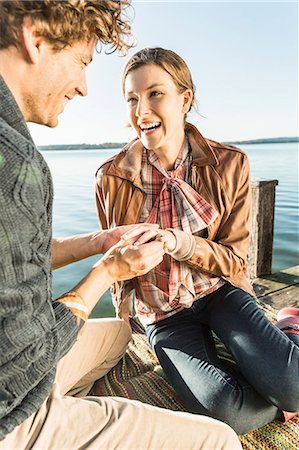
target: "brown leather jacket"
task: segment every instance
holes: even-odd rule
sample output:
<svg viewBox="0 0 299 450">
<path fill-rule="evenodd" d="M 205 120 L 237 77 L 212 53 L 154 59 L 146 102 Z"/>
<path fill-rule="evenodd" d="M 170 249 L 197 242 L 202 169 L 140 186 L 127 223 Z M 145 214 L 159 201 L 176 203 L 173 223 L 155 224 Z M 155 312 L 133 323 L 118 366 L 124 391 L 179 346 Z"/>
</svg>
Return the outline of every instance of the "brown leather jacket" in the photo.
<svg viewBox="0 0 299 450">
<path fill-rule="evenodd" d="M 255 295 L 246 273 L 246 264 L 249 241 L 251 202 L 251 193 L 248 157 L 242 151 L 235 147 L 218 143 L 204 138 L 192 124 L 185 124 L 192 152 L 193 159 L 191 167 L 192 180 L 190 185 L 219 212 L 217 219 L 206 229 L 196 235 L 196 247 L 195 252 L 188 263 L 199 270 L 220 276 L 251 294 Z M 99 222 L 102 228 L 105 229 L 120 225 L 138 223 L 146 195 L 143 189 L 140 177 L 143 146 L 138 138 L 123 148 L 120 153 L 104 163 L 96 173 L 96 199 Z"/>
</svg>

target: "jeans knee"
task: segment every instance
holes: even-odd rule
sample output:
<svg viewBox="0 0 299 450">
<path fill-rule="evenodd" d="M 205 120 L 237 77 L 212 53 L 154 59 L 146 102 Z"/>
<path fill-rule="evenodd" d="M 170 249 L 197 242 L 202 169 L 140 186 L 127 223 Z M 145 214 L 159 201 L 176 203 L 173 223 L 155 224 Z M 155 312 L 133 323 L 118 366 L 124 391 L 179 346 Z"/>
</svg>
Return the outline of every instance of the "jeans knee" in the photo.
<svg viewBox="0 0 299 450">
<path fill-rule="evenodd" d="M 279 391 L 276 396 L 274 394 L 274 398 L 269 398 L 270 402 L 280 409 L 285 411 L 294 412 L 299 412 L 299 394 L 298 379 L 294 380 L 292 376 L 292 379 L 289 378 L 281 381 L 280 387 Z"/>
<path fill-rule="evenodd" d="M 217 420 L 220 420 L 227 424 L 229 428 L 233 429 L 237 435 L 242 435 L 247 433 L 258 427 L 254 418 L 251 420 L 250 416 L 246 415 L 240 414 L 236 411 L 226 411 L 225 413 L 220 415 L 220 417 L 217 413 Z"/>
<path fill-rule="evenodd" d="M 230 408 L 226 408 L 224 407 L 220 408 L 218 407 L 214 410 L 210 410 L 209 413 L 211 416 L 222 422 L 226 424 L 238 434 L 238 435 L 243 434 L 249 431 L 250 425 L 244 426 L 243 422 L 242 417 L 238 412 Z"/>
<path fill-rule="evenodd" d="M 284 398 L 283 398 L 278 402 L 277 403 L 277 407 L 282 410 L 284 411 L 293 412 L 299 412 L 299 403 L 298 392 L 294 392 L 294 396 L 288 396 Z M 299 390 L 298 385 L 297 383 L 297 391 Z"/>
<path fill-rule="evenodd" d="M 256 428 L 253 424 L 250 423 L 250 419 L 247 417 L 245 421 L 240 416 L 236 415 L 233 417 L 229 414 L 225 419 L 225 423 L 234 430 L 234 432 L 238 435 L 243 435 L 251 431 Z"/>
<path fill-rule="evenodd" d="M 278 413 L 276 408 L 272 406 L 268 409 L 253 410 L 250 408 L 245 407 L 240 409 L 239 408 L 235 408 L 231 405 L 229 406 L 224 404 L 220 405 L 210 408 L 204 413 L 211 417 L 228 425 L 238 435 L 242 435 L 247 433 L 253 430 L 261 427 L 265 425 L 275 419 Z M 200 411 L 196 412 L 200 414 Z"/>
</svg>

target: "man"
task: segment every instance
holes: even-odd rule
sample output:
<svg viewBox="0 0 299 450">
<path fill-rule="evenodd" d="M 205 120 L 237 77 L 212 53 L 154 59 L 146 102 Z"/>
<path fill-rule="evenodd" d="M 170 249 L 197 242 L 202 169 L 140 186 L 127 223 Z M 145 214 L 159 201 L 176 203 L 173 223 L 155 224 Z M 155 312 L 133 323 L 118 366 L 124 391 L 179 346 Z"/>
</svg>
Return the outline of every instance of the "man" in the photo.
<svg viewBox="0 0 299 450">
<path fill-rule="evenodd" d="M 54 240 L 51 246 L 52 184 L 49 170 L 43 158 L 36 149 L 25 122 L 33 122 L 55 127 L 66 104 L 76 95 L 86 96 L 85 68 L 91 62 L 96 43 L 110 44 L 114 49 L 125 50 L 130 46 L 124 42 L 130 35 L 130 27 L 123 17 L 126 1 L 103 0 L 29 1 L 0 1 L 0 268 L 0 449 L 54 449 L 58 448 L 133 449 L 193 448 L 218 449 L 241 448 L 237 437 L 229 427 L 211 419 L 188 414 L 171 412 L 119 398 L 86 397 L 96 379 L 104 375 L 123 355 L 130 337 L 130 330 L 125 322 L 115 319 L 86 321 L 89 313 L 103 292 L 114 282 L 143 274 L 161 262 L 164 252 L 160 241 L 137 246 L 118 243 L 124 229 Z M 51 266 L 57 268 L 97 253 L 105 255 L 71 291 L 53 301 L 51 295 Z"/>
</svg>

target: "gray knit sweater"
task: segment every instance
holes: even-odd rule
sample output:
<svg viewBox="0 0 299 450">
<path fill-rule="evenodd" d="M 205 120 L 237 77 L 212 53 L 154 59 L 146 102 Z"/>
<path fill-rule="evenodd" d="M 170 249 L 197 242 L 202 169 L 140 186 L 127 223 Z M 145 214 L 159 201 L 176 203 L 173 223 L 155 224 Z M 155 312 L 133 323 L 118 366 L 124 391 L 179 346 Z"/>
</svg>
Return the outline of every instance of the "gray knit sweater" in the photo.
<svg viewBox="0 0 299 450">
<path fill-rule="evenodd" d="M 0 77 L 0 440 L 39 408 L 48 395 L 55 376 L 57 362 L 71 347 L 76 339 L 78 330 L 74 317 L 64 305 L 51 300 L 51 232 L 53 191 L 51 177 L 47 164 L 35 147 L 26 124 L 15 100 L 1 76 Z"/>
</svg>

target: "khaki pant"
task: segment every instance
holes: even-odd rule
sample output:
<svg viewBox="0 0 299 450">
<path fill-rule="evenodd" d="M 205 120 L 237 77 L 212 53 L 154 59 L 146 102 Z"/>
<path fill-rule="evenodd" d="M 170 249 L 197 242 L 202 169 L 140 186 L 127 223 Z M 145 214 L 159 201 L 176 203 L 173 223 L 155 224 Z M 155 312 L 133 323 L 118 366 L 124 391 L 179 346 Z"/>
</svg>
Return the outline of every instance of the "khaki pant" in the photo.
<svg viewBox="0 0 299 450">
<path fill-rule="evenodd" d="M 223 450 L 242 449 L 237 436 L 226 424 L 206 417 L 185 413 L 171 411 L 147 405 L 137 401 L 114 397 L 84 397 L 90 390 L 95 380 L 103 376 L 115 365 L 125 352 L 131 334 L 129 328 L 123 321 L 116 319 L 97 319 L 88 321 L 85 330 L 68 354 L 61 360 L 58 366 L 56 381 L 48 397 L 36 413 L 31 416 L 20 425 L 0 443 L 0 449 L 45 450 L 67 449 L 122 450 L 184 450 Z"/>
</svg>

